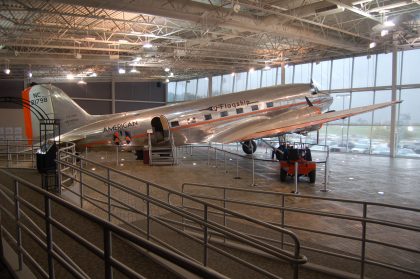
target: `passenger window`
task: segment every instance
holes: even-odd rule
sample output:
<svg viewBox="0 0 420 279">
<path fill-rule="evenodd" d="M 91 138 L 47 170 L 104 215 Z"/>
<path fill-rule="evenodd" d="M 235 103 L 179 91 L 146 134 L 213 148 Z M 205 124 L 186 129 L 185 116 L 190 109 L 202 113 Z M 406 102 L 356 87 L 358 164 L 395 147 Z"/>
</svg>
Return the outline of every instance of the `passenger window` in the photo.
<svg viewBox="0 0 420 279">
<path fill-rule="evenodd" d="M 172 121 L 171 123 L 171 127 L 175 127 L 179 126 L 179 121 Z"/>
<path fill-rule="evenodd" d="M 239 114 L 243 113 L 243 108 L 237 108 L 236 111 L 237 114 Z"/>
<path fill-rule="evenodd" d="M 221 115 L 219 116 L 224 117 L 228 116 L 228 112 L 226 111 L 224 111 L 219 114 Z"/>
<path fill-rule="evenodd" d="M 207 114 L 209 115 L 204 115 L 205 120 L 211 120 L 212 118 L 211 114 Z"/>
<path fill-rule="evenodd" d="M 258 105 L 252 105 L 251 107 L 252 111 L 255 111 L 259 109 Z"/>
<path fill-rule="evenodd" d="M 269 108 L 273 107 L 273 102 L 267 102 L 266 105 L 267 108 Z"/>
</svg>

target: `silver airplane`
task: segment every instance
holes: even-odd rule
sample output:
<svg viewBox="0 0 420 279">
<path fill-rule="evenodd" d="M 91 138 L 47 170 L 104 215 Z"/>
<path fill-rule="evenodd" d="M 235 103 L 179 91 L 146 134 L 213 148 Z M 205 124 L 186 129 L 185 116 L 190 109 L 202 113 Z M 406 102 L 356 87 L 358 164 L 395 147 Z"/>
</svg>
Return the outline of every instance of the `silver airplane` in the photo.
<svg viewBox="0 0 420 279">
<path fill-rule="evenodd" d="M 78 105 L 60 89 L 52 85 L 35 85 L 26 89 L 22 93 L 22 99 L 44 111 L 52 119 L 60 119 L 61 125 L 61 141 L 75 141 L 80 148 L 120 145 L 127 149 L 141 152 L 145 145 L 149 145 L 149 134 L 152 146 L 164 145 L 170 143 L 176 146 L 188 144 L 213 142 L 224 143 L 241 142 L 244 152 L 248 154 L 255 152 L 256 146 L 254 139 L 283 135 L 289 133 L 305 133 L 318 130 L 325 123 L 393 105 L 398 102 L 390 102 L 349 109 L 340 111 L 327 111 L 333 100 L 329 94 L 322 93 L 312 84 L 295 84 L 269 87 L 229 94 L 192 101 L 183 102 L 150 109 L 106 115 L 90 115 Z M 26 137 L 30 142 L 39 132 L 38 121 L 28 107 L 24 107 L 25 131 Z"/>
</svg>

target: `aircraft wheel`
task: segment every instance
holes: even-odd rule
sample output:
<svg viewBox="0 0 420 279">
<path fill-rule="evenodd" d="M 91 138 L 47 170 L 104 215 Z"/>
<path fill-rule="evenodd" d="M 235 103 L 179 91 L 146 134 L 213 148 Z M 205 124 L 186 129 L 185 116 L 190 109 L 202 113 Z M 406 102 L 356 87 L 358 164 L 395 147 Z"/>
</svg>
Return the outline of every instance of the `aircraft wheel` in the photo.
<svg viewBox="0 0 420 279">
<path fill-rule="evenodd" d="M 255 141 L 251 140 L 252 141 L 246 141 L 242 143 L 242 147 L 243 151 L 247 154 L 251 154 L 255 152 L 257 148 L 257 143 L 256 145 Z M 252 148 L 251 150 L 251 146 L 252 144 Z"/>
<path fill-rule="evenodd" d="M 309 178 L 309 182 L 311 183 L 315 183 L 316 177 L 316 171 L 314 170 L 310 172 L 309 172 L 308 176 Z"/>
<path fill-rule="evenodd" d="M 281 182 L 285 182 L 286 180 L 287 175 L 287 171 L 286 171 L 281 168 L 280 171 L 280 180 Z"/>
</svg>

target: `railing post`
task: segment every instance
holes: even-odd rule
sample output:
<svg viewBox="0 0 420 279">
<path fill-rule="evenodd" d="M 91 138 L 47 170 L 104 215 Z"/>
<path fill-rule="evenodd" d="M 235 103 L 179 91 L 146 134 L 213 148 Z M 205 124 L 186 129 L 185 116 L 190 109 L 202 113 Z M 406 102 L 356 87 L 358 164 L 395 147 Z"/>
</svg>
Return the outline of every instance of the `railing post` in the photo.
<svg viewBox="0 0 420 279">
<path fill-rule="evenodd" d="M 224 156 L 224 165 L 225 173 L 227 173 L 226 166 L 226 151 L 224 149 L 224 144 L 222 144 L 222 148 Z"/>
<path fill-rule="evenodd" d="M 83 159 L 80 159 L 80 163 L 79 180 L 80 182 L 79 183 L 80 199 L 80 207 L 83 208 L 83 177 L 82 173 L 83 163 Z"/>
<path fill-rule="evenodd" d="M 34 150 L 34 146 L 32 141 L 31 144 L 31 164 L 32 168 L 36 167 L 34 165 L 34 153 L 35 155 Z"/>
<path fill-rule="evenodd" d="M 118 147 L 120 146 L 116 145 L 116 165 L 118 168 L 119 162 L 119 148 Z"/>
<path fill-rule="evenodd" d="M 366 225 L 367 209 L 367 205 L 364 201 L 363 206 L 363 211 L 362 230 L 362 237 L 361 256 L 361 265 L 360 278 L 364 279 L 365 267 L 365 263 L 366 245 Z"/>
<path fill-rule="evenodd" d="M 21 229 L 19 224 L 20 222 L 20 218 L 21 214 L 20 211 L 19 190 L 19 183 L 16 179 L 15 181 L 15 185 L 14 191 L 15 197 L 14 195 L 15 203 L 15 209 L 16 229 L 16 237 L 18 256 L 18 263 L 19 271 L 21 271 L 23 266 L 22 242 L 22 236 Z"/>
<path fill-rule="evenodd" d="M 110 170 L 111 169 L 107 168 L 107 178 L 108 194 L 108 221 L 111 222 L 111 191 L 110 174 Z"/>
<path fill-rule="evenodd" d="M 146 206 L 147 220 L 147 238 L 149 241 L 150 237 L 150 184 L 148 183 L 146 184 L 147 198 Z"/>
<path fill-rule="evenodd" d="M 328 170 L 329 166 L 328 168 L 329 154 L 329 149 L 327 146 L 327 154 L 325 162 L 324 179 L 324 185 L 323 189 L 320 190 L 323 192 L 328 192 L 329 190 L 327 189 L 328 179 Z"/>
<path fill-rule="evenodd" d="M 208 147 L 207 158 L 208 167 L 210 164 L 210 144 Z"/>
<path fill-rule="evenodd" d="M 237 150 L 236 159 L 236 177 L 235 175 L 234 179 L 240 179 L 239 172 L 239 154 L 238 156 L 239 152 L 239 143 L 236 143 L 236 152 Z"/>
<path fill-rule="evenodd" d="M 62 179 L 61 166 L 60 162 L 61 158 L 61 154 L 60 149 L 58 149 L 57 154 L 57 158 L 56 162 L 57 170 L 56 169 L 57 175 L 58 184 L 57 187 L 58 192 L 61 196 L 62 183 Z"/>
<path fill-rule="evenodd" d="M 204 221 L 205 223 L 203 228 L 204 230 L 203 234 L 204 242 L 204 250 L 203 261 L 203 265 L 206 266 L 208 265 L 208 223 L 207 225 L 208 219 L 208 208 L 207 204 L 204 204 Z"/>
<path fill-rule="evenodd" d="M 51 201 L 49 197 L 45 195 L 44 198 L 44 206 L 46 229 L 47 250 L 48 256 L 48 270 L 49 278 L 55 278 L 53 255 L 52 250 L 53 252 L 53 241 L 52 230 L 52 226 L 50 222 L 51 218 Z"/>
<path fill-rule="evenodd" d="M 282 193 L 281 198 L 282 196 L 281 208 L 282 206 L 281 213 L 281 227 L 284 228 L 285 214 L 285 209 L 284 211 L 285 205 L 285 197 Z M 284 247 L 284 235 L 282 231 L 281 236 L 281 249 L 285 248 Z"/>
<path fill-rule="evenodd" d="M 250 186 L 256 186 L 255 181 L 255 168 L 254 153 L 252 148 L 253 148 L 252 144 L 251 143 L 251 148 L 252 164 L 252 185 Z"/>
<path fill-rule="evenodd" d="M 10 166 L 11 157 L 10 156 L 9 141 L 10 140 L 6 140 L 7 148 L 7 159 L 8 157 L 7 164 L 7 168 L 11 167 Z"/>
<path fill-rule="evenodd" d="M 299 194 L 298 185 L 299 170 L 298 166 L 298 162 L 296 161 L 294 166 L 295 168 L 295 187 L 294 194 Z"/>
<path fill-rule="evenodd" d="M 223 208 L 226 209 L 226 188 L 223 188 Z M 226 214 L 225 210 L 223 214 L 224 220 L 224 226 L 226 227 L 227 222 L 226 221 Z"/>
<path fill-rule="evenodd" d="M 216 147 L 214 148 L 215 152 L 215 166 L 217 169 L 217 148 Z"/>
<path fill-rule="evenodd" d="M 104 254 L 105 274 L 105 278 L 107 279 L 111 279 L 113 278 L 112 267 L 111 259 L 112 251 L 112 239 L 111 232 L 108 228 L 104 228 Z"/>
</svg>

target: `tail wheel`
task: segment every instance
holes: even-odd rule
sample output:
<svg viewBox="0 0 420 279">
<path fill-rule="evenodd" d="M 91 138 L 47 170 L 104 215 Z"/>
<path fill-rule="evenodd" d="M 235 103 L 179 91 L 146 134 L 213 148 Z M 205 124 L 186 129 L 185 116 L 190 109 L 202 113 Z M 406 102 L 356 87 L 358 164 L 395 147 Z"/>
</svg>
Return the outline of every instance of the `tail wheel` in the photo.
<svg viewBox="0 0 420 279">
<path fill-rule="evenodd" d="M 286 171 L 281 168 L 280 171 L 280 180 L 281 182 L 285 182 L 286 180 L 287 175 L 287 171 Z"/>
<path fill-rule="evenodd" d="M 243 151 L 247 154 L 251 154 L 255 152 L 257 148 L 257 143 L 256 145 L 255 141 L 251 140 L 252 141 L 246 141 L 242 143 L 242 147 Z M 252 145 L 252 149 L 251 147 Z"/>
<path fill-rule="evenodd" d="M 309 172 L 308 176 L 309 178 L 309 182 L 311 183 L 315 183 L 316 177 L 316 171 L 314 170 L 310 172 Z"/>
</svg>

